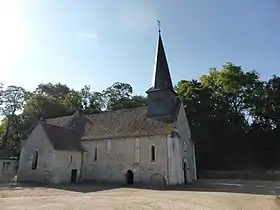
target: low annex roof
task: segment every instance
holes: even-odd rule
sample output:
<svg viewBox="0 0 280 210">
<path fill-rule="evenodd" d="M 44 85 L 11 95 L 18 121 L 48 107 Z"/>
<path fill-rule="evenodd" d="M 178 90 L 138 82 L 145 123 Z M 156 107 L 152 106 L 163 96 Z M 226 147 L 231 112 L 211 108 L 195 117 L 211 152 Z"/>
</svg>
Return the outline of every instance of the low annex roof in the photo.
<svg viewBox="0 0 280 210">
<path fill-rule="evenodd" d="M 81 139 L 79 135 L 75 130 L 67 128 L 61 127 L 63 126 L 52 125 L 47 123 L 41 122 L 41 124 L 48 138 L 52 144 L 55 149 L 58 150 L 77 151 L 81 151 L 82 149 L 80 143 Z"/>
</svg>

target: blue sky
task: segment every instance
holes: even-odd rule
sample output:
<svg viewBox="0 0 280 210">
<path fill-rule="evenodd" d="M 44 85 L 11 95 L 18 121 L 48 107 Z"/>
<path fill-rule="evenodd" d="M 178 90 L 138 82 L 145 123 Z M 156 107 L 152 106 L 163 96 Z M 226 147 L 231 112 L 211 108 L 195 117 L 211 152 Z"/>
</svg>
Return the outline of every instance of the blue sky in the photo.
<svg viewBox="0 0 280 210">
<path fill-rule="evenodd" d="M 280 0 L 134 0 L 2 0 L 0 4 L 0 81 L 7 85 L 16 84 L 30 90 L 35 89 L 39 83 L 52 82 L 60 82 L 78 90 L 85 85 L 90 85 L 93 91 L 99 91 L 118 81 L 129 83 L 133 86 L 135 93 L 142 93 L 151 86 L 157 38 L 157 20 L 161 20 L 162 35 L 172 77 L 175 84 L 181 79 L 192 79 L 206 73 L 210 67 L 219 67 L 227 61 L 231 61 L 236 64 L 241 65 L 246 69 L 255 69 L 260 72 L 263 79 L 267 79 L 273 74 L 278 73 L 280 64 Z"/>
</svg>

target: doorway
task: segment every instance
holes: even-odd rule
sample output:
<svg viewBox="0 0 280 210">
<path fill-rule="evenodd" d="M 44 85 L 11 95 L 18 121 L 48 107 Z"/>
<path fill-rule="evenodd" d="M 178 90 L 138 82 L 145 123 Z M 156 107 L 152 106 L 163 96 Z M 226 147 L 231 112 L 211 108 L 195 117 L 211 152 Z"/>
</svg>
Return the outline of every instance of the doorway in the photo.
<svg viewBox="0 0 280 210">
<path fill-rule="evenodd" d="M 127 184 L 132 185 L 134 182 L 134 175 L 132 171 L 130 170 L 128 170 L 126 174 L 126 180 Z"/>
<path fill-rule="evenodd" d="M 77 181 L 77 169 L 72 169 L 71 172 L 71 182 L 74 183 Z"/>
<path fill-rule="evenodd" d="M 188 184 L 190 181 L 190 170 L 187 160 L 184 160 L 183 165 L 184 184 Z"/>
<path fill-rule="evenodd" d="M 186 165 L 187 165 L 185 161 L 184 160 L 183 166 L 184 180 L 184 184 L 187 184 L 187 178 Z"/>
</svg>

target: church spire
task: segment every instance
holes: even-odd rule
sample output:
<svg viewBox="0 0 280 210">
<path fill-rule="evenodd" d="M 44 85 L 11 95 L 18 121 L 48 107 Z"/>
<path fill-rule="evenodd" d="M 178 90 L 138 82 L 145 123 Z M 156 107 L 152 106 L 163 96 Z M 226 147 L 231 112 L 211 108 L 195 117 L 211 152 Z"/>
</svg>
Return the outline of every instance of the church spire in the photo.
<svg viewBox="0 0 280 210">
<path fill-rule="evenodd" d="M 161 33 L 160 22 L 158 21 L 159 30 L 158 31 L 159 35 L 158 36 L 157 48 L 155 60 L 154 69 L 153 82 L 152 86 L 147 92 L 155 90 L 168 89 L 173 90 L 173 87 L 171 78 L 165 52 L 161 36 Z"/>
<path fill-rule="evenodd" d="M 161 36 L 160 22 L 158 20 L 159 28 L 159 34 L 158 39 L 156 56 L 155 61 L 153 83 L 151 88 L 146 91 L 148 96 L 147 111 L 147 117 L 152 119 L 164 121 L 168 121 L 173 122 L 177 114 L 178 109 L 180 102 L 180 100 L 174 90 L 173 87 L 168 65 L 165 53 Z"/>
</svg>

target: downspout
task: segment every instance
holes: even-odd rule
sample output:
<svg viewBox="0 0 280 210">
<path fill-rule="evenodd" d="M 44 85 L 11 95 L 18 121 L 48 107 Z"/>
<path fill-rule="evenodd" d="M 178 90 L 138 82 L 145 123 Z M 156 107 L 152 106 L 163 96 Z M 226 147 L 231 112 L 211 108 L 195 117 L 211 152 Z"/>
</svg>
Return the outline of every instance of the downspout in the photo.
<svg viewBox="0 0 280 210">
<path fill-rule="evenodd" d="M 166 165 L 167 175 L 166 173 L 167 180 L 165 181 L 167 181 L 166 185 L 169 185 L 169 181 L 170 177 L 169 176 L 169 158 L 168 143 L 168 135 L 164 136 L 166 137 Z"/>
<path fill-rule="evenodd" d="M 194 179 L 197 180 L 197 172 L 196 163 L 195 150 L 195 146 L 194 142 L 192 142 L 193 144 L 192 143 L 193 155 L 194 169 Z"/>
<path fill-rule="evenodd" d="M 84 154 L 85 150 L 84 148 L 81 152 L 81 158 L 80 171 L 78 179 L 78 181 L 82 181 L 83 177 L 84 179 L 83 174 L 83 170 L 84 158 Z"/>
</svg>

